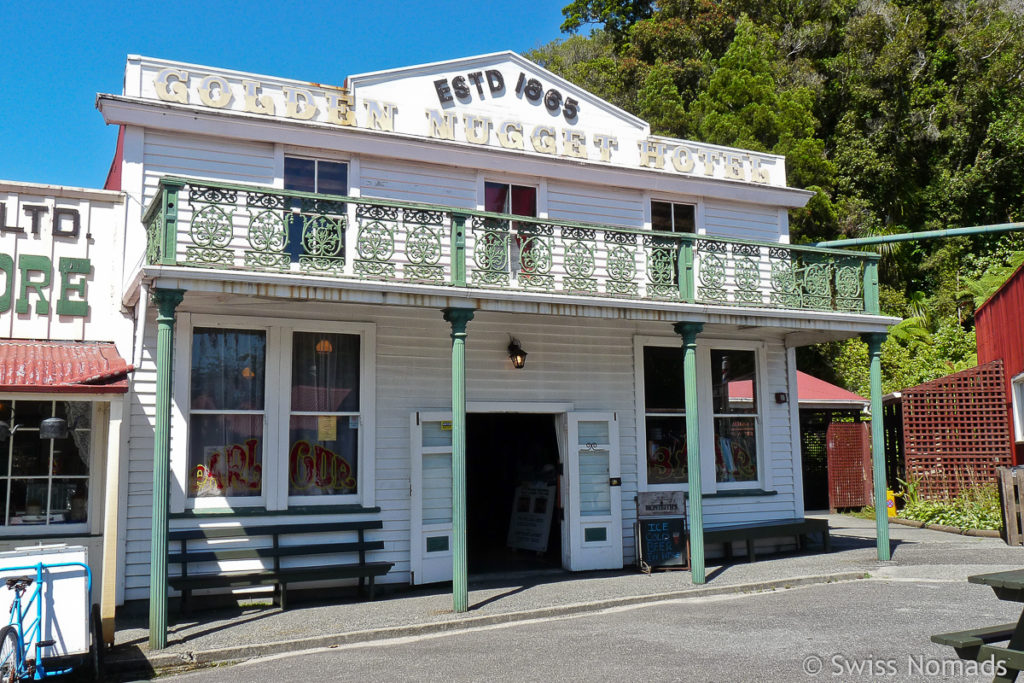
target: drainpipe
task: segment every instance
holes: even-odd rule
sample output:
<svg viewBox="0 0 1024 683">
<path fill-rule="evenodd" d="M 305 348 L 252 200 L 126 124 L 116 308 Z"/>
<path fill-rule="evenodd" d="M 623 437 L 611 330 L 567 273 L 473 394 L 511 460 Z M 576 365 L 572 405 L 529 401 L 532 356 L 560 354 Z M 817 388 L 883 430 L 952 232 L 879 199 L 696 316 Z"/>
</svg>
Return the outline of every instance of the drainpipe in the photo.
<svg viewBox="0 0 1024 683">
<path fill-rule="evenodd" d="M 948 238 L 981 234 L 995 234 L 1024 229 L 1024 223 L 1006 223 L 967 227 L 879 236 L 824 241 L 813 244 L 814 247 L 827 248 L 847 248 L 908 241 L 914 241 L 943 238 Z"/>
</svg>

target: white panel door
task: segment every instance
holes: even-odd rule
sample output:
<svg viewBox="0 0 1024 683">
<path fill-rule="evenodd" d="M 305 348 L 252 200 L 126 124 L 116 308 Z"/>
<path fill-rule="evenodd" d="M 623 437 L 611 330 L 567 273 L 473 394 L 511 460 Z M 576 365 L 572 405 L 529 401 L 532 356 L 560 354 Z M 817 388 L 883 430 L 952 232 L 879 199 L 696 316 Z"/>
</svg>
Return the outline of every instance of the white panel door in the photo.
<svg viewBox="0 0 1024 683">
<path fill-rule="evenodd" d="M 568 412 L 564 471 L 567 479 L 569 498 L 566 514 L 570 549 L 567 569 L 574 571 L 602 569 L 619 569 L 623 566 L 622 543 L 620 460 L 617 424 L 613 413 L 596 413 Z"/>
<path fill-rule="evenodd" d="M 417 584 L 451 581 L 453 572 L 452 541 L 452 418 L 450 413 L 413 413 L 411 417 L 411 491 L 412 495 L 411 554 L 412 583 Z"/>
</svg>

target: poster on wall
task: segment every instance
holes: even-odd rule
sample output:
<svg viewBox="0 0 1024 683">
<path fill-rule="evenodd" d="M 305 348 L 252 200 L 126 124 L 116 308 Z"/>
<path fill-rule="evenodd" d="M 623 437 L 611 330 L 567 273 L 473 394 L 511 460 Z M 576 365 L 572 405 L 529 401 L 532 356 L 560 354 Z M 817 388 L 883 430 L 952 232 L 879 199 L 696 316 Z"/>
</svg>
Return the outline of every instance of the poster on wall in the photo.
<svg viewBox="0 0 1024 683">
<path fill-rule="evenodd" d="M 555 486 L 542 483 L 522 484 L 516 488 L 512 514 L 508 534 L 507 547 L 542 552 L 547 551 L 550 529 L 553 515 Z"/>
</svg>

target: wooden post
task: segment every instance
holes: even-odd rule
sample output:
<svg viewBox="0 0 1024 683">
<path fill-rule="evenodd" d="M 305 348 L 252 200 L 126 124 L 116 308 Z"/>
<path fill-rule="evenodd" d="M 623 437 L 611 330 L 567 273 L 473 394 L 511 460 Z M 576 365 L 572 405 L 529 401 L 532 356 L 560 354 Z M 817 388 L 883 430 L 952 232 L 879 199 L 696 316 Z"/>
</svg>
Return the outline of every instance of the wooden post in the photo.
<svg viewBox="0 0 1024 683">
<path fill-rule="evenodd" d="M 474 310 L 466 308 L 448 308 L 443 310 L 444 319 L 451 324 L 452 352 L 452 467 L 453 561 L 453 609 L 457 614 L 468 611 L 467 492 L 466 487 L 466 408 L 465 385 L 465 345 L 467 324 L 474 317 Z"/>
<path fill-rule="evenodd" d="M 176 308 L 183 298 L 185 292 L 175 289 L 155 289 L 151 297 L 157 306 L 156 407 L 154 441 L 151 553 L 150 570 L 149 639 L 150 650 L 165 649 L 167 642 L 168 504 L 169 486 L 170 452 L 171 385 L 173 371 L 173 334 Z"/>
<path fill-rule="evenodd" d="M 1017 503 L 1016 487 L 1015 486 L 1016 472 L 1006 467 L 998 467 L 997 471 L 1000 485 L 999 492 L 1004 525 L 1003 537 L 1008 545 L 1021 545 L 1020 516 L 1020 509 Z"/>
<path fill-rule="evenodd" d="M 702 584 L 706 582 L 705 567 L 702 504 L 701 471 L 698 412 L 696 364 L 696 337 L 702 331 L 703 323 L 676 323 L 673 330 L 683 338 L 684 362 L 684 402 L 686 418 L 687 470 L 690 530 L 691 575 L 693 584 Z"/>
</svg>

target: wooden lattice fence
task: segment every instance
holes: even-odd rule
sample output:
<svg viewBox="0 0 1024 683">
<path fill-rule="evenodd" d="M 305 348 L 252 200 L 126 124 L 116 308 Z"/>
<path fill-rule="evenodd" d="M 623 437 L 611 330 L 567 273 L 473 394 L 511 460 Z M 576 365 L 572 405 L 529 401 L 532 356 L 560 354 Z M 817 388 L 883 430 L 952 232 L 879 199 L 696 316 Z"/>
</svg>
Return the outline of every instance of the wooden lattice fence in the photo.
<svg viewBox="0 0 1024 683">
<path fill-rule="evenodd" d="M 866 423 L 842 423 L 834 422 L 827 427 L 827 445 L 829 492 L 829 506 L 831 510 L 862 507 L 873 504 L 873 485 L 869 430 Z"/>
<path fill-rule="evenodd" d="M 996 467 L 1011 465 L 1011 445 L 1002 361 L 995 361 L 913 387 L 902 392 L 903 436 L 907 476 L 919 482 L 919 493 L 923 498 L 944 499 L 955 497 L 961 489 L 976 483 L 998 482 Z"/>
</svg>

